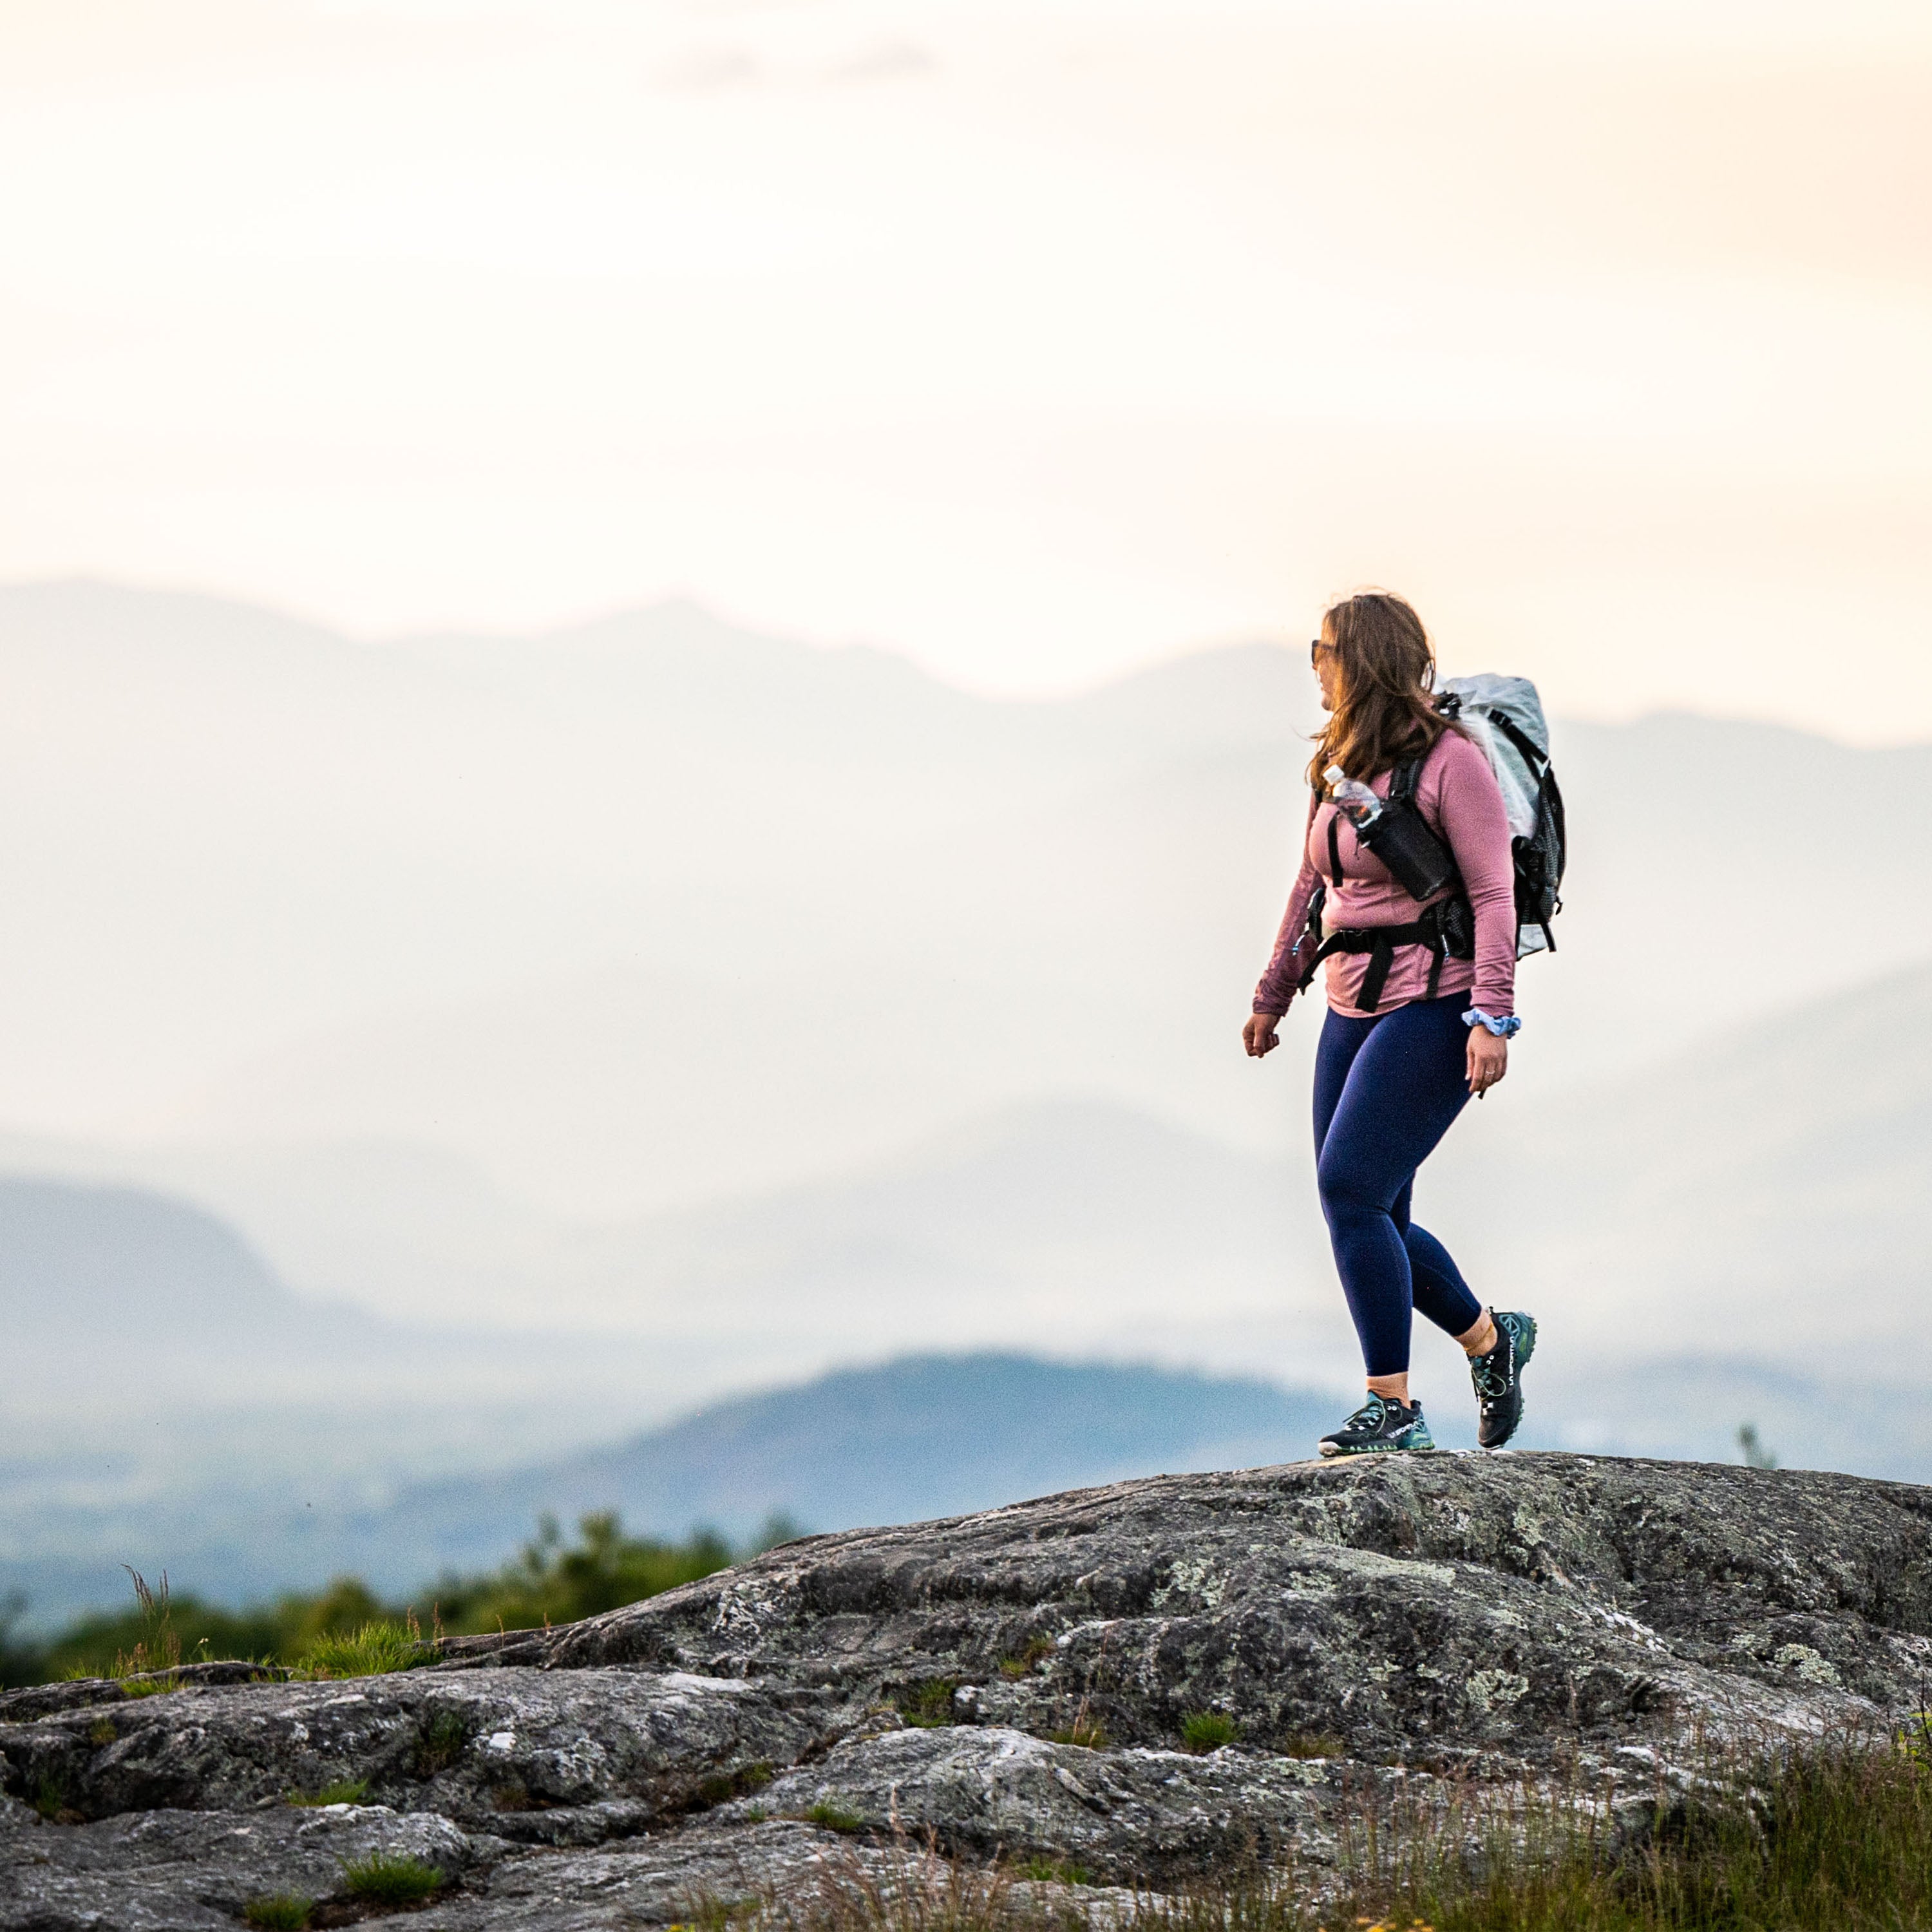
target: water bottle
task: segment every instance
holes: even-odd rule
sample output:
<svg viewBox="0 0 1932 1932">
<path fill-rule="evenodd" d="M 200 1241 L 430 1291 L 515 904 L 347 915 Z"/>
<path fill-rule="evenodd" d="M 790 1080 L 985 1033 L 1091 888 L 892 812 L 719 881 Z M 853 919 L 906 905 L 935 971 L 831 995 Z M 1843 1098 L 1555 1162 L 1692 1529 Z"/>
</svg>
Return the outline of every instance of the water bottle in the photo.
<svg viewBox="0 0 1932 1932">
<path fill-rule="evenodd" d="M 1334 802 L 1353 826 L 1361 844 L 1376 855 L 1404 890 L 1420 903 L 1433 900 L 1459 880 L 1453 856 L 1426 824 L 1412 801 L 1405 799 L 1394 806 L 1378 798 L 1366 784 L 1346 777 L 1338 766 L 1331 766 L 1323 772 Z"/>
<path fill-rule="evenodd" d="M 1331 765 L 1323 772 L 1332 800 L 1360 833 L 1366 833 L 1383 814 L 1384 803 L 1367 784 L 1347 777 L 1338 765 Z"/>
</svg>

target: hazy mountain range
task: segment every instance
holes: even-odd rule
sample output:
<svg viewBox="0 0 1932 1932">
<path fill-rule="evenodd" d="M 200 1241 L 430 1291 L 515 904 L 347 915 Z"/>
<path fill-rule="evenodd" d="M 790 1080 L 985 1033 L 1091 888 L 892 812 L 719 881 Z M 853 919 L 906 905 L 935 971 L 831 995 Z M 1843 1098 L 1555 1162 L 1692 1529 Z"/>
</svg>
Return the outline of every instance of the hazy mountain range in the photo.
<svg viewBox="0 0 1932 1932">
<path fill-rule="evenodd" d="M 1235 1036 L 1288 886 L 1311 696 L 1300 655 L 1258 644 L 1199 653 L 1084 697 L 1011 704 L 953 692 L 883 651 L 824 651 L 740 633 L 678 605 L 543 638 L 353 643 L 238 605 L 77 584 L 0 590 L 0 1088 L 5 1168 L 108 1194 L 0 1194 L 0 1272 L 17 1370 L 0 1402 L 11 1514 L 123 1506 L 208 1483 L 265 1508 L 305 1481 L 328 1512 L 386 1508 L 417 1479 L 537 1466 L 745 1387 L 934 1348 L 1160 1361 L 1338 1390 L 1352 1360 L 1312 1195 L 1304 1124 L 1311 1014 L 1292 1016 L 1286 1052 L 1251 1065 Z M 1911 1223 L 1932 1130 L 1931 748 L 1856 752 L 1769 726 L 1670 717 L 1556 729 L 1575 846 L 1557 956 L 1523 968 L 1524 1031 L 1508 1084 L 1459 1124 L 1418 1201 L 1487 1296 L 1545 1316 L 1548 1440 L 1723 1450 L 1748 1402 L 1793 1456 L 1932 1472 L 1924 1433 L 1896 1402 L 1876 1436 L 1846 1423 L 1844 1391 L 1924 1388 L 1929 1270 Z M 113 1306 L 76 1291 L 106 1244 L 116 1254 Z M 1456 1364 L 1420 1350 L 1445 1394 Z"/>
</svg>

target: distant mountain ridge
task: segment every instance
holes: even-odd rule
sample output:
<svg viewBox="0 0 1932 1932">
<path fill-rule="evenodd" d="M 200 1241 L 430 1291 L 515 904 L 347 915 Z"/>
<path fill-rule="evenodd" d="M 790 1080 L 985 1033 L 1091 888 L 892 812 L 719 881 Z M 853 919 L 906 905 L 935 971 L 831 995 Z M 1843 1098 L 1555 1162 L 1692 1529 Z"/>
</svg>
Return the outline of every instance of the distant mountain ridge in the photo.
<svg viewBox="0 0 1932 1932">
<path fill-rule="evenodd" d="M 115 1600 L 125 1588 L 122 1563 L 170 1574 L 178 1588 L 237 1603 L 356 1573 L 394 1592 L 429 1585 L 440 1572 L 495 1568 L 535 1533 L 538 1518 L 617 1509 L 634 1530 L 675 1537 L 706 1523 L 742 1538 L 778 1512 L 812 1528 L 897 1521 L 979 1508 L 1128 1474 L 1258 1464 L 1304 1455 L 1334 1413 L 1333 1399 L 1254 1379 L 1208 1376 L 1146 1365 L 1055 1361 L 1009 1352 L 900 1358 L 715 1402 L 677 1420 L 589 1452 L 399 1487 L 388 1502 L 360 1506 L 339 1495 L 322 1510 L 304 1505 L 300 1474 L 248 1493 L 170 1492 L 90 1508 L 63 1500 L 9 1522 L 0 1460 L 0 1557 L 40 1624 L 80 1605 Z"/>
<path fill-rule="evenodd" d="M 1247 1466 L 1306 1454 L 1334 1406 L 1331 1399 L 1264 1382 L 1136 1365 L 1054 1361 L 1012 1352 L 905 1357 L 721 1402 L 615 1448 L 478 1484 L 444 1482 L 406 1492 L 361 1530 L 386 1550 L 432 1545 L 459 1568 L 508 1546 L 543 1510 L 564 1516 L 614 1507 L 632 1523 L 662 1530 L 707 1523 L 741 1537 L 776 1511 L 813 1529 L 907 1521 L 984 1508 L 1079 1485 L 1178 1468 Z"/>
</svg>

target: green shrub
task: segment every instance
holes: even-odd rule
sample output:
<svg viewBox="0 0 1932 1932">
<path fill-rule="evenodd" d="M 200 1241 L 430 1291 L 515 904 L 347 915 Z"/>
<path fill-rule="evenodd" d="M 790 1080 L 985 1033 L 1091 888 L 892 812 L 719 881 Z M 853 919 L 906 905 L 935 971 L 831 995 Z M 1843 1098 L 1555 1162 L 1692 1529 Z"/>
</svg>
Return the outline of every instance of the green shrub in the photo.
<svg viewBox="0 0 1932 1932">
<path fill-rule="evenodd" d="M 28 1642 L 13 1634 L 25 1606 L 17 1594 L 0 1598 L 0 1687 L 70 1679 L 129 1678 L 128 1694 L 147 1696 L 178 1688 L 183 1658 L 295 1664 L 299 1672 L 340 1677 L 370 1675 L 429 1660 L 441 1634 L 532 1628 L 573 1622 L 706 1576 L 736 1560 L 798 1534 L 796 1526 L 778 1516 L 739 1551 L 713 1532 L 698 1531 L 680 1544 L 626 1536 L 616 1514 L 586 1516 L 568 1544 L 554 1519 L 542 1519 L 537 1538 L 500 1570 L 470 1578 L 446 1576 L 423 1598 L 433 1599 L 428 1638 L 422 1637 L 413 1610 L 382 1603 L 360 1579 L 338 1577 L 318 1595 L 286 1595 L 269 1604 L 231 1612 L 170 1592 L 166 1576 L 152 1592 L 135 1572 L 136 1606 L 128 1612 L 84 1616 L 49 1641 Z M 422 1649 L 397 1660 L 401 1646 L 392 1636 L 373 1655 L 363 1642 L 369 1631 L 406 1630 Z"/>
<path fill-rule="evenodd" d="M 340 1804 L 358 1804 L 364 1800 L 369 1786 L 367 1779 L 341 1780 L 328 1784 L 314 1793 L 291 1792 L 285 1794 L 285 1802 L 293 1807 L 316 1808 Z"/>
<path fill-rule="evenodd" d="M 310 1925 L 314 1902 L 306 1897 L 290 1894 L 260 1895 L 247 1900 L 243 1910 L 244 1922 L 261 1932 L 302 1932 Z"/>
<path fill-rule="evenodd" d="M 1215 1711 L 1196 1711 L 1184 1714 L 1180 1730 L 1185 1748 L 1198 1754 L 1207 1754 L 1232 1742 L 1238 1728 L 1232 1716 Z"/>
<path fill-rule="evenodd" d="M 68 1813 L 67 1792 L 63 1780 L 50 1774 L 39 1779 L 33 1804 L 35 1810 L 41 1818 L 51 1822 L 61 1818 Z"/>
<path fill-rule="evenodd" d="M 273 1605 L 234 1613 L 215 1609 L 190 1596 L 172 1596 L 167 1601 L 168 1628 L 182 1654 L 206 1660 L 290 1659 L 299 1657 L 321 1636 L 346 1633 L 388 1613 L 365 1586 L 353 1579 L 342 1579 L 318 1596 L 286 1596 Z M 134 1610 L 107 1615 L 97 1613 L 80 1618 L 40 1651 L 32 1682 L 126 1676 L 136 1659 L 142 1666 L 172 1670 L 166 1635 L 156 1654 L 156 1635 L 137 1598 Z M 163 1599 L 158 1591 L 153 1598 L 158 1610 Z"/>
<path fill-rule="evenodd" d="M 578 1523 L 577 1543 L 567 1546 L 554 1517 L 540 1518 L 538 1536 L 516 1559 L 493 1575 L 467 1580 L 448 1580 L 437 1588 L 437 1599 L 446 1628 L 458 1632 L 536 1628 L 574 1621 L 638 1601 L 713 1574 L 735 1560 L 733 1548 L 714 1532 L 698 1531 L 681 1544 L 626 1536 L 616 1512 L 586 1514 Z M 761 1540 L 782 1540 L 795 1532 L 792 1525 L 774 1519 Z"/>
<path fill-rule="evenodd" d="M 352 1895 L 371 1904 L 411 1905 L 427 1898 L 443 1883 L 443 1875 L 437 1868 L 413 1857 L 376 1852 L 363 1861 L 344 1867 L 344 1886 Z"/>
<path fill-rule="evenodd" d="M 810 1806 L 804 1815 L 808 1822 L 841 1833 L 853 1833 L 864 1828 L 865 1821 L 860 1814 L 833 1802 L 821 1801 Z"/>
</svg>

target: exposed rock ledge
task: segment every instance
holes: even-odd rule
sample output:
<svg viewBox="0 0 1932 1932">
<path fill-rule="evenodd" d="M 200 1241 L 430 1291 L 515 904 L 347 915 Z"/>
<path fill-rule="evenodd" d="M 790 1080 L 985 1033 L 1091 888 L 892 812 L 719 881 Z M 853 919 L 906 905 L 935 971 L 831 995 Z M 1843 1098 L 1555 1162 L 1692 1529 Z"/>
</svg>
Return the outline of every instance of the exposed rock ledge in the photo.
<svg viewBox="0 0 1932 1932">
<path fill-rule="evenodd" d="M 232 1928 L 250 1897 L 284 1892 L 341 1900 L 343 1865 L 380 1849 L 434 1863 L 447 1883 L 415 1922 L 427 1929 L 650 1927 L 683 1916 L 695 1899 L 800 1886 L 832 1861 L 880 1859 L 899 1831 L 961 1860 L 1076 1863 L 1100 1882 L 1172 1884 L 1241 1858 L 1320 1874 L 1340 1790 L 1463 1774 L 1534 1778 L 1560 1755 L 1595 1777 L 1642 1780 L 1685 1729 L 1798 1730 L 1913 1707 L 1932 1672 L 1932 1489 L 1818 1474 L 1540 1454 L 1394 1459 L 1134 1481 L 935 1523 L 805 1539 L 668 1595 L 557 1630 L 453 1641 L 437 1666 L 346 1683 L 204 1683 L 140 1700 L 107 1683 L 61 1686 L 1 1696 L 0 1929 Z M 1184 1720 L 1206 1711 L 1232 1719 L 1235 1741 L 1203 1756 L 1182 1750 Z M 284 1795 L 361 1778 L 368 1802 L 320 1810 L 290 1808 Z M 44 1822 L 24 1800 L 52 1793 L 65 1822 Z"/>
</svg>

